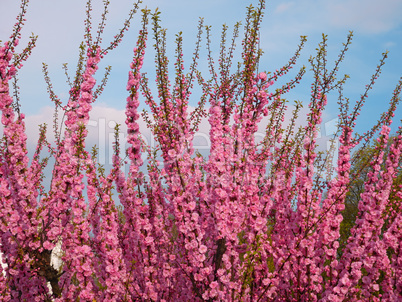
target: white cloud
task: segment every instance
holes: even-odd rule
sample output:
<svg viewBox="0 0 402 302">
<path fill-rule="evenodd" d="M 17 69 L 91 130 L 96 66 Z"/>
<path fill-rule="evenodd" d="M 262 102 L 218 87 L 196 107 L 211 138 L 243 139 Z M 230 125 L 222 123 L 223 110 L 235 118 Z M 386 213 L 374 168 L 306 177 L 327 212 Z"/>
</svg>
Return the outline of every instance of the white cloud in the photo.
<svg viewBox="0 0 402 302">
<path fill-rule="evenodd" d="M 384 34 L 402 25 L 402 0 L 386 0 L 382 1 L 372 0 L 330 0 L 326 1 L 308 0 L 295 2 L 286 1 L 280 1 L 277 6 L 271 6 L 270 2 L 267 3 L 267 14 L 266 19 L 263 24 L 263 28 L 262 32 L 265 37 L 269 37 L 270 41 L 263 45 L 265 49 L 271 49 L 275 50 L 282 49 L 288 50 L 291 45 L 289 42 L 290 37 L 294 38 L 300 35 L 313 35 L 324 32 L 330 34 L 335 32 L 351 30 L 355 31 L 357 34 L 376 35 Z"/>
<path fill-rule="evenodd" d="M 295 2 L 285 2 L 280 4 L 275 8 L 274 13 L 278 13 L 280 14 L 285 12 L 292 8 L 294 6 Z"/>
<path fill-rule="evenodd" d="M 386 42 L 384 45 L 385 48 L 388 49 L 392 48 L 392 47 L 396 46 L 396 43 L 392 41 L 388 41 L 390 42 Z"/>
<path fill-rule="evenodd" d="M 114 135 L 114 127 L 116 123 L 120 124 L 121 126 L 119 131 L 122 147 L 124 146 L 126 137 L 127 129 L 125 122 L 125 111 L 115 109 L 103 104 L 94 105 L 90 114 L 90 119 L 87 127 L 88 131 L 88 135 L 86 141 L 86 147 L 89 149 L 96 145 L 99 149 L 99 155 L 102 156 L 102 163 L 109 164 L 108 156 L 113 149 Z M 28 139 L 27 144 L 30 155 L 32 155 L 36 146 L 39 135 L 38 125 L 46 123 L 48 125 L 47 134 L 48 141 L 52 144 L 54 141 L 53 126 L 54 112 L 54 108 L 47 106 L 42 108 L 38 114 L 27 116 L 25 120 L 26 128 L 26 132 Z M 147 128 L 145 123 L 141 118 L 139 122 L 140 126 L 140 130 L 144 137 L 149 139 L 150 135 L 150 132 Z M 62 113 L 59 113 L 59 132 L 62 121 Z M 64 133 L 64 127 L 63 125 L 62 133 Z"/>
<path fill-rule="evenodd" d="M 112 163 L 111 157 L 113 150 L 113 144 L 115 139 L 114 134 L 114 128 L 116 124 L 120 124 L 119 135 L 119 141 L 124 155 L 124 149 L 128 147 L 126 143 L 127 133 L 127 127 L 125 123 L 125 110 L 119 110 L 110 107 L 104 104 L 98 104 L 93 106 L 92 110 L 90 114 L 90 119 L 87 127 L 88 131 L 88 135 L 86 141 L 87 150 L 96 145 L 98 149 L 99 155 L 98 159 L 100 163 L 108 165 Z M 46 123 L 48 125 L 47 134 L 48 141 L 54 145 L 53 123 L 54 115 L 54 109 L 48 106 L 41 109 L 39 114 L 27 116 L 25 120 L 26 128 L 26 132 L 28 139 L 27 143 L 30 159 L 36 147 L 39 136 L 39 129 L 38 125 Z M 203 118 L 200 123 L 198 132 L 195 136 L 194 147 L 202 150 L 206 149 L 210 146 L 209 135 L 209 131 L 210 127 L 207 119 Z M 146 143 L 152 147 L 156 146 L 155 140 L 142 117 L 142 115 L 138 122 L 140 126 L 140 131 Z M 62 114 L 59 114 L 59 127 L 62 121 Z M 191 112 L 196 108 L 189 106 L 189 111 Z"/>
<path fill-rule="evenodd" d="M 402 1 L 398 0 L 384 0 L 380 1 L 374 0 L 340 0 L 329 2 L 327 8 L 327 14 L 329 18 L 329 22 L 336 27 L 345 28 L 355 28 L 367 34 L 377 34 L 386 32 L 398 26 L 402 23 L 401 15 L 402 11 Z"/>
</svg>

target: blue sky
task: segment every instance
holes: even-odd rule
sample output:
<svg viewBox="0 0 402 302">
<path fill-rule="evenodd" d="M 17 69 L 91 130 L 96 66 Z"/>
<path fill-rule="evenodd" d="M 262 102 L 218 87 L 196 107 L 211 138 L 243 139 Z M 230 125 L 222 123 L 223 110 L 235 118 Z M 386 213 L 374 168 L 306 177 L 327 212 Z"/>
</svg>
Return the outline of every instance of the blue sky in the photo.
<svg viewBox="0 0 402 302">
<path fill-rule="evenodd" d="M 295 1 L 277 0 L 267 2 L 265 15 L 261 32 L 261 47 L 265 53 L 260 64 L 260 70 L 272 71 L 284 65 L 293 54 L 299 42 L 299 35 L 309 36 L 297 67 L 304 65 L 309 69 L 307 58 L 314 53 L 323 33 L 328 35 L 329 64 L 335 60 L 350 29 L 354 31 L 353 43 L 338 74 L 348 73 L 351 77 L 344 89 L 346 94 L 353 101 L 357 99 L 369 80 L 384 51 L 389 50 L 389 56 L 382 74 L 370 96 L 358 122 L 360 131 L 367 129 L 379 118 L 381 112 L 385 110 L 393 91 L 402 73 L 402 0 L 303 0 Z M 83 37 L 86 0 L 31 0 L 28 8 L 27 21 L 22 33 L 24 37 L 21 44 L 25 44 L 31 32 L 39 36 L 36 48 L 20 72 L 21 102 L 22 110 L 27 116 L 28 134 L 31 144 L 37 140 L 37 124 L 45 122 L 51 125 L 52 115 L 52 104 L 47 95 L 42 73 L 42 62 L 47 63 L 56 93 L 66 102 L 68 93 L 68 88 L 62 68 L 62 63 L 69 63 L 70 71 L 74 72 L 78 51 L 78 46 Z M 173 63 L 174 36 L 179 31 L 183 31 L 185 59 L 189 62 L 194 46 L 198 17 L 204 17 L 205 25 L 212 25 L 213 41 L 217 51 L 219 44 L 221 27 L 224 22 L 231 28 L 238 21 L 243 21 L 245 14 L 245 7 L 251 3 L 257 5 L 258 1 L 226 0 L 144 0 L 142 7 L 146 6 L 151 9 L 158 7 L 162 14 L 162 26 L 168 28 L 168 45 Z M 119 48 L 108 54 L 100 67 L 111 65 L 113 70 L 104 93 L 95 105 L 90 126 L 94 143 L 110 145 L 113 122 L 124 123 L 124 112 L 126 93 L 125 89 L 129 67 L 139 27 L 139 13 Z M 104 41 L 108 42 L 122 24 L 131 5 L 131 0 L 116 0 L 111 2 Z M 19 10 L 19 0 L 0 0 L 0 40 L 6 40 L 10 34 Z M 311 73 L 307 73 L 301 86 L 286 96 L 291 100 L 301 100 L 307 105 L 309 98 L 309 84 L 311 80 Z M 329 122 L 338 116 L 335 94 L 324 116 L 323 122 Z M 148 50 L 143 71 L 152 75 L 154 67 L 152 49 Z M 102 0 L 93 0 L 94 26 L 102 9 Z M 205 57 L 200 60 L 200 69 L 206 72 Z M 402 110 L 398 109 L 395 124 L 402 118 Z M 197 103 L 197 95 L 193 94 L 192 105 Z M 326 134 L 324 127 L 322 135 Z"/>
</svg>

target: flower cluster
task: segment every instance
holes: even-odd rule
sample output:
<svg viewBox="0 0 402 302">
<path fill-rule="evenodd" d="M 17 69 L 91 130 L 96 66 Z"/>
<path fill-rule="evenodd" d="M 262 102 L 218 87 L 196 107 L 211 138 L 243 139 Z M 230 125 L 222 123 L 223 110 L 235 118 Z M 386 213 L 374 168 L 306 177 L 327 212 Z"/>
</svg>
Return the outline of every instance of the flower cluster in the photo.
<svg viewBox="0 0 402 302">
<path fill-rule="evenodd" d="M 87 3 L 86 45 L 82 44 L 78 66 L 66 106 L 63 133 L 56 133 L 56 147 L 47 143 L 44 127 L 31 165 L 27 156 L 24 117 L 10 94 L 9 83 L 34 46 L 35 37 L 21 54 L 15 53 L 28 0 L 22 0 L 22 10 L 10 40 L 0 47 L 0 107 L 4 129 L 0 147 L 0 249 L 5 269 L 0 266 L 0 298 L 5 301 L 316 301 L 400 301 L 402 297 L 402 233 L 401 186 L 393 180 L 401 173 L 402 151 L 402 127 L 390 140 L 390 126 L 402 87 L 402 80 L 398 83 L 388 110 L 368 134 L 362 136 L 355 134 L 355 121 L 367 95 L 368 90 L 350 111 L 347 97 L 340 96 L 339 151 L 334 175 L 322 176 L 332 158 L 330 154 L 320 154 L 316 147 L 317 133 L 331 90 L 341 90 L 346 78 L 337 79 L 337 71 L 351 40 L 351 34 L 332 70 L 326 62 L 327 46 L 325 36 L 310 61 L 314 75 L 306 126 L 297 128 L 298 103 L 289 124 L 284 118 L 288 105 L 284 97 L 305 75 L 304 66 L 288 83 L 278 86 L 279 82 L 295 65 L 306 39 L 302 37 L 300 45 L 288 64 L 272 73 L 259 70 L 259 30 L 265 7 L 265 0 L 247 10 L 241 59 L 236 70 L 232 68 L 235 47 L 240 25 L 235 25 L 233 38 L 228 48 L 226 38 L 227 26 L 223 27 L 219 64 L 215 65 L 212 56 L 209 26 L 205 27 L 207 35 L 208 62 L 211 78 L 207 79 L 197 68 L 204 26 L 200 20 L 195 52 L 189 72 L 185 73 L 181 34 L 177 34 L 173 82 L 171 78 L 166 50 L 166 30 L 162 28 L 159 13 L 142 10 L 142 24 L 128 75 L 126 109 L 128 175 L 123 174 L 117 125 L 112 170 L 107 174 L 97 162 L 95 148 L 91 155 L 86 148 L 87 126 L 92 105 L 103 89 L 107 76 L 96 89 L 96 75 L 101 59 L 119 43 L 138 5 L 136 3 L 122 29 L 108 47 L 102 48 L 101 41 L 109 1 L 104 1 L 105 7 L 95 40 L 91 34 L 91 0 Z M 358 207 L 358 215 L 345 246 L 340 247 L 341 228 L 347 195 L 356 173 L 351 173 L 354 158 L 353 151 L 364 139 L 370 138 L 379 130 L 376 147 Z M 152 94 L 147 76 L 141 73 L 148 40 L 148 23 L 151 16 L 155 53 L 157 98 Z M 211 148 L 207 160 L 194 149 L 192 142 L 201 119 L 206 116 L 209 120 Z M 139 127 L 141 96 L 151 109 L 143 115 L 159 146 L 152 149 L 142 140 Z M 50 189 L 45 193 L 42 183 L 46 161 L 40 161 L 40 153 L 46 145 L 55 160 Z M 191 113 L 188 106 L 195 79 L 201 87 L 200 105 Z M 45 76 L 50 94 L 58 109 L 62 103 L 54 93 L 44 65 Z M 255 136 L 262 121 L 267 123 L 264 139 L 257 143 Z M 60 266 L 54 267 L 51 260 L 57 246 L 61 247 Z M 143 176 L 143 155 L 147 155 L 148 179 Z M 368 88 L 372 86 L 382 66 L 382 60 Z M 203 107 L 208 100 L 210 106 L 208 110 Z"/>
</svg>

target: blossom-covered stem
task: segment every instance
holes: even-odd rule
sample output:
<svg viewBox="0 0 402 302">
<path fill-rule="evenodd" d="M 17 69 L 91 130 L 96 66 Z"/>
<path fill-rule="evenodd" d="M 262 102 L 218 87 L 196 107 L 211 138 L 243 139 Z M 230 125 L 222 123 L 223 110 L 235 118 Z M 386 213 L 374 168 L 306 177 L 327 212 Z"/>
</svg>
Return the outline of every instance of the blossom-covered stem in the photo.
<svg viewBox="0 0 402 302">
<path fill-rule="evenodd" d="M 22 23 L 27 1 L 22 1 L 22 10 L 10 41 L 5 42 L 4 46 L 0 46 L 0 109 L 2 113 L 1 121 L 3 125 L 3 138 L 4 144 L 2 152 L 2 160 L 0 164 L 1 188 L 0 224 L 1 228 L 1 250 L 7 260 L 6 277 L 11 285 L 7 291 L 3 293 L 6 297 L 9 293 L 15 299 L 30 299 L 34 295 L 33 291 L 22 290 L 26 287 L 36 287 L 45 282 L 44 278 L 39 277 L 30 265 L 35 260 L 34 251 L 39 248 L 34 239 L 37 235 L 38 222 L 36 215 L 37 198 L 38 194 L 37 188 L 36 175 L 32 175 L 28 167 L 29 160 L 27 153 L 24 115 L 13 109 L 13 101 L 9 91 L 9 82 L 16 72 L 22 65 L 16 61 L 12 61 L 13 57 L 20 56 L 20 62 L 24 61 L 29 55 L 17 54 L 14 49 L 18 45 Z M 30 52 L 33 45 L 26 51 Z M 28 277 L 33 274 L 32 278 Z"/>
<path fill-rule="evenodd" d="M 384 221 L 382 217 L 392 184 L 392 180 L 395 175 L 395 168 L 399 161 L 400 153 L 400 142 L 396 143 L 392 149 L 392 154 L 386 162 L 386 171 L 380 171 L 380 166 L 383 162 L 384 152 L 387 143 L 390 130 L 385 124 L 382 128 L 381 135 L 378 141 L 380 144 L 377 155 L 372 162 L 373 171 L 369 172 L 368 180 L 365 184 L 365 191 L 361 196 L 361 201 L 359 204 L 359 214 L 355 225 L 352 230 L 352 234 L 345 249 L 342 259 L 339 263 L 337 268 L 339 275 L 336 286 L 332 288 L 332 293 L 327 298 L 335 297 L 339 300 L 349 297 L 356 297 L 357 295 L 365 297 L 371 297 L 374 292 L 378 292 L 379 288 L 379 284 L 375 282 L 379 277 L 379 268 L 385 272 L 386 279 L 390 278 L 390 264 L 383 242 L 379 240 L 380 234 Z M 364 281 L 361 287 L 356 287 L 360 279 Z M 367 273 L 362 276 L 362 268 Z"/>
<path fill-rule="evenodd" d="M 331 288 L 335 285 L 337 274 L 336 268 L 338 264 L 337 253 L 339 245 L 338 241 L 340 234 L 340 223 L 343 218 L 341 214 L 345 207 L 345 201 L 347 189 L 350 182 L 349 175 L 349 171 L 351 166 L 350 161 L 350 151 L 353 146 L 351 143 L 351 139 L 353 131 L 351 128 L 344 126 L 340 140 L 337 170 L 337 176 L 329 185 L 329 189 L 326 197 L 323 201 L 322 210 L 323 216 L 319 224 L 320 233 L 319 234 L 319 243 L 316 250 L 316 257 L 321 259 L 320 267 L 320 271 L 325 273 L 323 289 L 325 289 L 324 297 L 327 298 L 331 292 Z"/>
<path fill-rule="evenodd" d="M 87 60 L 83 76 L 83 81 L 76 93 L 69 101 L 68 105 L 70 109 L 67 114 L 65 137 L 58 159 L 58 168 L 53 179 L 52 188 L 56 193 L 52 197 L 52 201 L 60 201 L 52 204 L 52 214 L 54 218 L 51 222 L 55 230 L 51 232 L 55 238 L 61 237 L 62 243 L 62 250 L 66 252 L 63 258 L 65 271 L 61 279 L 63 294 L 72 299 L 79 296 L 83 299 L 92 299 L 94 295 L 94 285 L 91 277 L 93 253 L 90 247 L 90 241 L 89 237 L 90 229 L 88 222 L 84 217 L 86 206 L 83 194 L 84 185 L 82 181 L 84 176 L 81 172 L 88 157 L 84 142 L 87 135 L 86 125 L 89 119 L 89 113 L 91 109 L 92 93 L 95 82 L 93 76 L 98 68 L 98 64 L 100 60 L 100 48 L 95 49 L 89 48 L 87 52 Z M 75 285 L 72 281 L 73 275 L 79 282 L 79 286 Z M 73 98 L 76 94 L 77 99 Z M 66 231 L 62 232 L 63 227 Z"/>
</svg>

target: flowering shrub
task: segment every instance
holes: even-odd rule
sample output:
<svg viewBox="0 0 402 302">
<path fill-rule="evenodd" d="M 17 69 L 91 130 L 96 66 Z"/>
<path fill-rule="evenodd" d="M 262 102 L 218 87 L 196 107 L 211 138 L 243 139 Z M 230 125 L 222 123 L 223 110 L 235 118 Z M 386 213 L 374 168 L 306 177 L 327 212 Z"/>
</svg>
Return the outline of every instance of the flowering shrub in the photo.
<svg viewBox="0 0 402 302">
<path fill-rule="evenodd" d="M 189 72 L 184 72 L 181 34 L 177 35 L 174 81 L 170 82 L 166 50 L 166 31 L 160 27 L 159 13 L 142 9 L 142 24 L 128 78 L 126 116 L 129 146 L 127 154 L 130 165 L 128 175 L 123 174 L 119 143 L 116 138 L 112 170 L 107 175 L 97 163 L 96 149 L 88 153 L 85 142 L 92 103 L 100 94 L 106 82 L 106 77 L 96 89 L 94 76 L 103 57 L 119 43 L 140 3 L 135 4 L 122 29 L 107 48 L 101 44 L 108 1 L 95 40 L 91 32 L 91 0 L 87 4 L 86 33 L 75 78 L 71 85 L 68 103 L 64 106 L 53 91 L 45 65 L 44 70 L 49 92 L 57 110 L 65 112 L 64 128 L 59 130 L 55 121 L 55 144 L 49 144 L 46 138 L 46 128 L 42 127 L 37 149 L 30 165 L 27 155 L 24 116 L 11 96 L 9 84 L 35 45 L 35 35 L 19 55 L 16 50 L 28 0 L 22 0 L 21 13 L 12 35 L 0 48 L 0 106 L 4 131 L 0 152 L 0 243 L 5 267 L 0 274 L 0 298 L 5 301 L 377 301 L 400 301 L 402 297 L 402 213 L 400 209 L 401 187 L 393 180 L 400 171 L 402 139 L 401 127 L 388 145 L 390 126 L 402 86 L 402 80 L 396 87 L 388 109 L 372 130 L 361 136 L 354 133 L 355 120 L 383 64 L 382 60 L 365 92 L 352 108 L 341 93 L 346 77 L 337 79 L 338 68 L 351 41 L 351 34 L 333 68 L 329 69 L 326 59 L 326 36 L 310 61 L 314 75 L 306 127 L 296 127 L 296 118 L 301 105 L 297 103 L 292 120 L 287 125 L 283 118 L 288 105 L 283 96 L 298 83 L 305 72 L 303 67 L 288 84 L 277 87 L 277 80 L 293 68 L 306 39 L 302 36 L 301 44 L 287 65 L 271 74 L 259 71 L 259 29 L 264 10 L 264 0 L 260 0 L 257 7 L 249 7 L 246 15 L 241 62 L 235 70 L 232 66 L 236 40 L 239 36 L 240 24 L 236 24 L 232 40 L 228 47 L 224 27 L 218 64 L 214 63 L 210 49 L 210 29 L 200 21 L 198 39 Z M 356 221 L 344 246 L 339 250 L 340 228 L 346 195 L 352 182 L 363 170 L 351 172 L 351 164 L 358 159 L 359 152 L 352 156 L 352 149 L 370 140 L 378 130 L 377 145 L 370 158 L 367 177 L 360 199 Z M 329 92 L 340 90 L 339 150 L 335 178 L 330 165 L 332 154 L 321 154 L 316 149 L 316 137 Z M 149 17 L 152 22 L 156 67 L 157 101 L 153 98 L 146 75 L 141 73 L 148 36 Z M 193 149 L 192 140 L 204 115 L 210 123 L 211 150 L 207 160 Z M 153 150 L 143 142 L 138 128 L 140 93 L 152 112 L 143 116 L 159 145 Z M 207 79 L 196 69 L 204 29 L 207 37 L 208 60 L 212 79 Z M 46 192 L 42 184 L 47 158 L 41 159 L 41 151 L 45 146 L 55 159 L 50 189 Z M 195 80 L 203 88 L 198 107 L 190 113 L 188 104 Z M 58 267 L 51 266 L 51 255 L 57 244 L 61 244 L 62 264 Z M 262 119 L 268 122 L 262 143 L 256 143 L 255 134 Z M 143 152 L 148 155 L 146 180 L 141 169 Z M 118 193 L 120 209 L 112 195 L 114 187 Z M 391 191 L 393 204 L 389 205 Z"/>
</svg>

